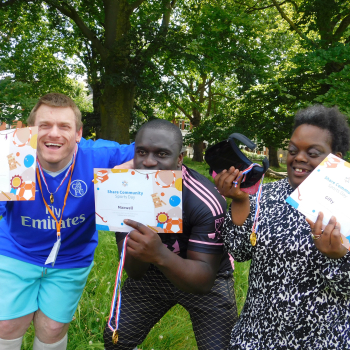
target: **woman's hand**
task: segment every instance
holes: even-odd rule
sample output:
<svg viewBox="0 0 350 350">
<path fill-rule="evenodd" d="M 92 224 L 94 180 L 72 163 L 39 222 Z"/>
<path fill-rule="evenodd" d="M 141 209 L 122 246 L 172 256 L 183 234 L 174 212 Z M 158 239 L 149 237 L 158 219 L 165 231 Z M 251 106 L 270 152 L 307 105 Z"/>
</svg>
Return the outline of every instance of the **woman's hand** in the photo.
<svg viewBox="0 0 350 350">
<path fill-rule="evenodd" d="M 327 226 L 322 231 L 322 223 L 324 215 L 320 212 L 315 223 L 313 223 L 310 219 L 306 218 L 306 220 L 310 226 L 311 230 L 311 234 L 313 238 L 314 243 L 316 247 L 320 252 L 328 257 L 334 259 L 338 259 L 344 257 L 348 251 L 342 244 L 342 240 L 340 232 L 340 224 L 336 220 L 334 216 L 331 217 Z"/>
<path fill-rule="evenodd" d="M 220 193 L 226 197 L 232 198 L 231 211 L 231 217 L 233 224 L 240 226 L 244 223 L 248 216 L 250 211 L 250 204 L 249 197 L 248 193 L 241 191 L 240 186 L 242 178 L 242 172 L 232 166 L 229 170 L 224 170 L 219 174 L 215 178 L 215 182 L 216 186 Z M 236 188 L 232 181 L 238 181 Z"/>
<path fill-rule="evenodd" d="M 214 181 L 217 188 L 222 195 L 226 197 L 231 198 L 236 202 L 245 201 L 250 196 L 246 193 L 240 190 L 240 186 L 242 178 L 242 172 L 232 166 L 229 170 L 224 170 L 215 177 Z M 232 181 L 238 181 L 236 188 Z"/>
</svg>

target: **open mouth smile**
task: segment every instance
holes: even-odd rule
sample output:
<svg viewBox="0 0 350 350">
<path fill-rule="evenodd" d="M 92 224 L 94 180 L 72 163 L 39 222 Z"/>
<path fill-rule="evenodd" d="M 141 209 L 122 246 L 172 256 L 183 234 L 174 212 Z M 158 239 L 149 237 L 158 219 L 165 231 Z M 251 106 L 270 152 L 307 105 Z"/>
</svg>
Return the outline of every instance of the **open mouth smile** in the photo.
<svg viewBox="0 0 350 350">
<path fill-rule="evenodd" d="M 45 145 L 47 148 L 54 149 L 58 149 L 62 147 L 62 144 L 55 143 L 51 143 L 47 142 L 49 143 L 45 143 Z"/>
<path fill-rule="evenodd" d="M 306 174 L 308 174 L 312 171 L 305 169 L 293 167 L 293 169 L 295 172 L 296 173 L 301 175 Z"/>
</svg>

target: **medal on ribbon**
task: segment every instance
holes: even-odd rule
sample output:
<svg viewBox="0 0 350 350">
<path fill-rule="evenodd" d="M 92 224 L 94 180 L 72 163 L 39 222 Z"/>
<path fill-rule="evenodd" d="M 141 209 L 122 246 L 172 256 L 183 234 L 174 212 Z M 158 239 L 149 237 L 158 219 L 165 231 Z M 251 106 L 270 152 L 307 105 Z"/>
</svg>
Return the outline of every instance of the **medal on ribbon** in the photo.
<svg viewBox="0 0 350 350">
<path fill-rule="evenodd" d="M 250 235 L 250 242 L 253 247 L 255 247 L 257 242 L 257 233 L 259 225 L 258 218 L 259 220 L 260 207 L 260 203 L 262 192 L 262 187 L 264 176 L 265 175 L 263 175 L 260 181 L 259 189 L 258 190 L 256 194 L 256 196 L 255 203 L 256 201 L 254 220 L 253 225 L 252 232 Z"/>
<path fill-rule="evenodd" d="M 115 345 L 118 341 L 119 336 L 118 331 L 120 314 L 121 302 L 121 287 L 120 287 L 123 268 L 124 268 L 126 250 L 126 246 L 128 235 L 127 235 L 124 240 L 120 259 L 116 275 L 116 278 L 114 290 L 111 306 L 110 313 L 107 325 L 112 332 L 112 341 Z M 112 326 L 112 320 L 115 316 L 115 327 Z"/>
<path fill-rule="evenodd" d="M 49 255 L 45 262 L 45 265 L 50 263 L 54 266 L 61 244 L 61 225 L 63 216 L 63 212 L 65 208 L 69 191 L 70 186 L 76 158 L 77 150 L 77 146 L 76 146 L 74 155 L 72 163 L 69 168 L 59 186 L 54 193 L 60 188 L 64 181 L 68 176 L 70 171 L 70 177 L 68 183 L 61 214 L 60 220 L 58 221 L 55 215 L 51 209 L 48 205 L 44 197 L 43 190 L 42 192 L 41 177 L 42 177 L 46 185 L 47 189 L 50 194 L 50 199 L 51 205 L 53 202 L 53 193 L 50 193 L 39 161 L 38 160 L 38 165 L 39 165 L 36 169 L 38 182 L 43 201 L 46 207 L 50 214 L 56 222 L 56 231 L 57 239 L 53 246 Z"/>
</svg>

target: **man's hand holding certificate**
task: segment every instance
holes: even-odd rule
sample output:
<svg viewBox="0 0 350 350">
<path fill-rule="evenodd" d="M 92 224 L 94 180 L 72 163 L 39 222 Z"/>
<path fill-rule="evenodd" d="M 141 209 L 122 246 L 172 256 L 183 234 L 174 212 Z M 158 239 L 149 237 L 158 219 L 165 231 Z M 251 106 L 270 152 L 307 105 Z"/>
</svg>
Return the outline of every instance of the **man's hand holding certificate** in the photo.
<svg viewBox="0 0 350 350">
<path fill-rule="evenodd" d="M 0 130 L 0 201 L 19 201 L 34 200 L 35 196 L 35 186 L 36 180 L 35 176 L 36 160 L 37 137 L 38 127 L 29 127 L 27 128 Z"/>
<path fill-rule="evenodd" d="M 337 239 L 338 230 L 341 234 L 339 239 L 346 249 L 350 249 L 350 217 L 349 213 L 350 195 L 350 164 L 330 153 L 319 165 L 296 189 L 285 201 L 297 209 L 307 217 L 313 232 L 321 232 L 326 235 L 321 239 L 325 239 L 327 235 L 334 230 L 335 239 Z M 318 240 L 321 238 L 318 234 L 314 236 L 316 247 L 319 243 Z"/>
</svg>

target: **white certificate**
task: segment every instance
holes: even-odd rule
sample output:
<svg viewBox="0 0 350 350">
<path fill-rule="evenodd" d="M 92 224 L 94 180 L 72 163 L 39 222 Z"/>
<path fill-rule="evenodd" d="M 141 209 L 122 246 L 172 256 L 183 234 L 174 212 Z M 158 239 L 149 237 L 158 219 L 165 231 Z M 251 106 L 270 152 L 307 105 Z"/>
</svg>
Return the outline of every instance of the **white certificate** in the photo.
<svg viewBox="0 0 350 350">
<path fill-rule="evenodd" d="M 36 179 L 35 175 L 36 161 L 37 135 L 38 131 L 37 126 L 28 128 L 10 129 L 0 131 L 0 201 L 22 201 L 35 199 L 35 189 Z"/>
<path fill-rule="evenodd" d="M 10 154 L 9 149 L 10 145 L 6 137 L 8 134 L 7 130 L 1 132 L 0 137 L 0 190 L 5 192 L 9 192 L 10 184 L 10 180 L 9 167 L 7 159 L 7 154 Z"/>
<path fill-rule="evenodd" d="M 323 222 L 323 226 L 327 225 L 332 215 L 335 216 L 341 227 L 341 231 L 343 244 L 348 250 L 350 246 L 349 242 L 350 238 L 350 164 L 330 153 L 297 188 L 285 201 L 293 206 L 308 218 L 315 222 L 319 212 L 323 212 L 324 216 Z"/>
<path fill-rule="evenodd" d="M 124 224 L 123 219 L 129 219 L 140 222 L 151 227 L 157 232 L 172 233 L 182 233 L 182 171 L 158 170 L 114 169 L 94 169 L 94 181 L 96 220 L 96 228 L 100 230 L 128 232 L 134 229 Z"/>
</svg>

